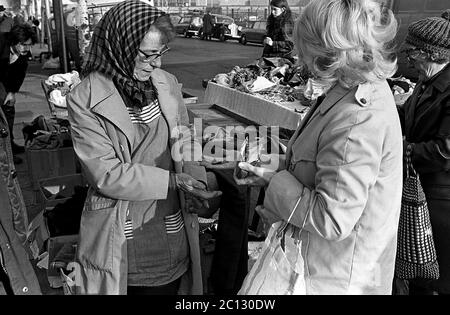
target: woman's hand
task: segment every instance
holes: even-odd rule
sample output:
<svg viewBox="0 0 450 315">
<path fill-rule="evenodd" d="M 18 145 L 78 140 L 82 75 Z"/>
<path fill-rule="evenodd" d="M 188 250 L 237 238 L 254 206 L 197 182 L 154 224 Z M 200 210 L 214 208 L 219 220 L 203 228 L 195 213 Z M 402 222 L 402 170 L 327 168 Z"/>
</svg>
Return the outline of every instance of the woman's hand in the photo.
<svg viewBox="0 0 450 315">
<path fill-rule="evenodd" d="M 242 179 L 240 179 L 235 176 L 235 180 L 238 185 L 242 185 L 259 186 L 263 187 L 268 185 L 270 181 L 280 168 L 280 162 L 281 162 L 279 154 L 261 154 L 260 157 L 261 162 L 260 166 L 255 166 L 249 163 L 245 162 L 241 162 L 237 165 L 240 169 L 251 173 L 252 175 L 246 177 Z"/>
<path fill-rule="evenodd" d="M 240 179 L 235 176 L 233 177 L 238 185 L 244 185 L 264 187 L 267 186 L 272 178 L 276 173 L 276 171 L 268 168 L 254 166 L 249 163 L 245 162 L 239 162 L 238 167 L 242 170 L 249 172 L 254 175 L 250 175 L 242 179 Z"/>
<path fill-rule="evenodd" d="M 175 174 L 175 178 L 176 186 L 184 192 L 189 195 L 197 199 L 202 201 L 204 206 L 208 208 L 209 207 L 208 200 L 221 196 L 222 192 L 220 191 L 207 191 L 205 184 L 195 179 L 190 175 L 183 173 Z"/>
</svg>

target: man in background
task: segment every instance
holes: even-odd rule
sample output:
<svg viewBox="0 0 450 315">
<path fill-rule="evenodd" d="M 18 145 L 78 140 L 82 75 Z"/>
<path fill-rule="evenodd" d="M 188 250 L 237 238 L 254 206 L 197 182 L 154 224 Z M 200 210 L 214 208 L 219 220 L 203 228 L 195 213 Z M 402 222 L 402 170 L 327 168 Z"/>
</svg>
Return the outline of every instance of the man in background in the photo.
<svg viewBox="0 0 450 315">
<path fill-rule="evenodd" d="M 0 33 L 3 33 L 10 32 L 14 24 L 12 17 L 8 16 L 8 15 L 4 6 L 2 5 L 0 5 Z"/>
</svg>

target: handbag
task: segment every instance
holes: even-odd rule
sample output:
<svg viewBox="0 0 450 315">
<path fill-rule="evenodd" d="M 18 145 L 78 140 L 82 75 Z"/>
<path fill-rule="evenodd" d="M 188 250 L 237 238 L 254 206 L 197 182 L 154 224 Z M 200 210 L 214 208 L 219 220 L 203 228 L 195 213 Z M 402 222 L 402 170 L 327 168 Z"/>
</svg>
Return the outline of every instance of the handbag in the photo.
<svg viewBox="0 0 450 315">
<path fill-rule="evenodd" d="M 304 260 L 301 251 L 302 243 L 300 239 L 300 234 L 304 227 L 306 220 L 306 216 L 301 229 L 290 224 L 289 223 L 300 201 L 301 197 L 298 201 L 287 222 L 280 221 L 272 225 L 269 231 L 261 252 L 257 260 L 246 277 L 240 290 L 237 295 L 306 295 L 306 290 Z"/>
<path fill-rule="evenodd" d="M 395 268 L 395 274 L 397 278 L 406 280 L 418 278 L 427 279 L 439 279 L 439 268 L 436 255 L 429 212 L 424 192 L 420 180 L 419 176 L 412 164 L 411 157 L 412 146 L 408 145 L 406 152 L 406 178 L 403 184 L 403 188 L 400 217 L 399 224 L 397 254 Z"/>
</svg>

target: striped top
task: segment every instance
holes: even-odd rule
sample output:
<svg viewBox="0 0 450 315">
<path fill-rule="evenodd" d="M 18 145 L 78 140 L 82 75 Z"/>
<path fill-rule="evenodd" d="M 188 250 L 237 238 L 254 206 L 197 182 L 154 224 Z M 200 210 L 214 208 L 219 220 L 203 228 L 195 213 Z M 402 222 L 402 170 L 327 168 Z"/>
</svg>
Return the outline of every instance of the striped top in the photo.
<svg viewBox="0 0 450 315">
<path fill-rule="evenodd" d="M 140 109 L 127 107 L 128 112 L 133 124 L 148 124 L 155 120 L 156 119 L 161 115 L 161 111 L 159 103 L 160 102 L 156 99 L 149 105 L 145 106 Z"/>
</svg>

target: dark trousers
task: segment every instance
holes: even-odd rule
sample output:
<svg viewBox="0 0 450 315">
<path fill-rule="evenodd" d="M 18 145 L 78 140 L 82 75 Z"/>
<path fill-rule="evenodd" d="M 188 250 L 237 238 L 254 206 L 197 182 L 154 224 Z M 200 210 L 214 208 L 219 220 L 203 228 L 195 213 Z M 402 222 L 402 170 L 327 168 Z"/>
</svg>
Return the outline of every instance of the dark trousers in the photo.
<svg viewBox="0 0 450 315">
<path fill-rule="evenodd" d="M 216 244 L 211 272 L 212 285 L 215 294 L 222 295 L 235 295 L 240 289 L 248 271 L 248 231 L 249 209 L 249 201 L 247 195 L 247 188 L 243 186 L 237 186 L 233 178 L 233 170 L 213 170 L 217 178 L 220 189 L 223 193 L 221 201 L 219 217 L 218 229 L 216 237 Z"/>
<path fill-rule="evenodd" d="M 0 106 L 6 118 L 9 130 L 11 142 L 13 139 L 13 131 L 15 115 L 15 106 L 0 105 L 2 106 Z"/>
<path fill-rule="evenodd" d="M 168 284 L 160 286 L 154 287 L 142 287 L 128 286 L 127 291 L 127 295 L 177 295 L 179 288 L 181 280 L 181 278 L 178 279 Z"/>
</svg>

